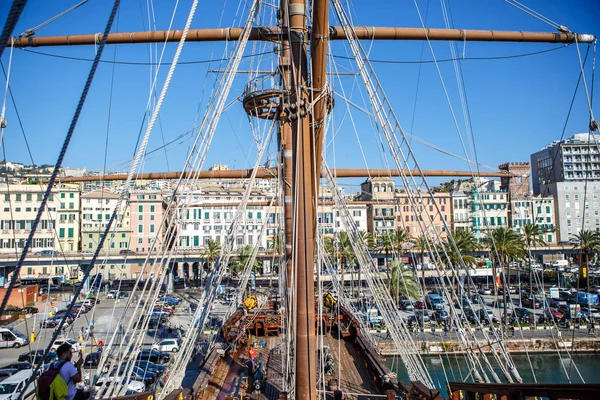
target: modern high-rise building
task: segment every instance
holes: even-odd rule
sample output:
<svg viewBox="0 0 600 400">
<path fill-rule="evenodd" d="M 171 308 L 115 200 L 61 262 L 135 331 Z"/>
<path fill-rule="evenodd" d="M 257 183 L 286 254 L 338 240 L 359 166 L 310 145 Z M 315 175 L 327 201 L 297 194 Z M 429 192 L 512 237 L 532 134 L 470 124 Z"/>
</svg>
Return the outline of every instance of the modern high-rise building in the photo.
<svg viewBox="0 0 600 400">
<path fill-rule="evenodd" d="M 532 182 L 534 195 L 553 196 L 555 200 L 556 220 L 558 228 L 558 242 L 570 242 L 581 230 L 589 230 L 600 231 L 600 135 L 592 135 L 585 133 L 579 133 L 568 139 L 554 142 L 538 152 L 531 154 Z"/>
</svg>

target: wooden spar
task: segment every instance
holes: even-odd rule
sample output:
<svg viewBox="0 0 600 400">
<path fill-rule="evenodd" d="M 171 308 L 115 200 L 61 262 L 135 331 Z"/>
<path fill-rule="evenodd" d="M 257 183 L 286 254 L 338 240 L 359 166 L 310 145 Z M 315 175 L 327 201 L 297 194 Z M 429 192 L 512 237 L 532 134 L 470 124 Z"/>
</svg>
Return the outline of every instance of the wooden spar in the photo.
<svg viewBox="0 0 600 400">
<path fill-rule="evenodd" d="M 142 173 L 134 175 L 133 180 L 165 180 L 193 177 L 205 180 L 216 179 L 245 179 L 250 178 L 253 169 L 244 169 L 240 170 L 229 170 L 190 172 L 160 172 Z M 396 177 L 400 176 L 399 170 L 373 169 L 339 169 L 332 169 L 333 176 L 340 178 Z M 85 182 L 94 181 L 117 181 L 126 179 L 128 174 L 110 174 L 112 175 L 96 176 L 68 177 L 59 178 L 61 183 Z M 447 170 L 422 170 L 423 176 L 428 177 L 473 177 L 472 171 Z M 286 132 L 290 124 L 282 124 L 281 131 L 284 163 L 289 162 L 288 166 L 291 171 L 291 135 L 290 131 Z M 274 168 L 261 168 L 257 173 L 256 177 L 260 179 L 272 179 L 277 177 L 279 172 Z M 522 175 L 499 172 L 478 172 L 477 177 L 514 177 Z M 288 189 L 291 184 L 291 172 L 289 175 L 284 167 L 284 184 Z M 403 170 L 404 174 L 420 175 L 418 170 Z M 290 196 L 291 192 L 285 191 L 285 197 Z"/>
<path fill-rule="evenodd" d="M 354 27 L 358 39 L 373 40 L 420 40 L 447 41 L 516 42 L 577 43 L 591 43 L 597 38 L 593 35 L 587 34 L 565 33 L 480 30 L 383 27 Z M 78 34 L 80 35 L 16 37 L 8 40 L 7 46 L 14 44 L 15 47 L 70 46 L 99 44 L 103 34 Z M 179 42 L 182 34 L 181 29 L 171 31 L 133 32 L 110 33 L 106 44 L 124 44 L 147 43 Z M 185 42 L 235 41 L 239 39 L 243 28 L 190 29 Z M 285 30 L 275 26 L 253 28 L 249 40 L 254 41 L 278 41 L 289 34 Z M 341 26 L 329 26 L 329 40 L 346 40 L 346 35 Z"/>
</svg>

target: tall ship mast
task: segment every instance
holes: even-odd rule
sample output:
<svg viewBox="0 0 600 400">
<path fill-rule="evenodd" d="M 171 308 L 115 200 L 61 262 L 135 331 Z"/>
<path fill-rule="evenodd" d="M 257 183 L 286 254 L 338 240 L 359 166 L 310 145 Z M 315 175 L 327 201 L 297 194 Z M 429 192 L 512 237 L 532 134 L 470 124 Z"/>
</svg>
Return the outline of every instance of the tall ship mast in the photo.
<svg viewBox="0 0 600 400">
<path fill-rule="evenodd" d="M 195 360 L 199 341 L 210 320 L 211 311 L 230 267 L 238 233 L 257 179 L 277 179 L 279 190 L 260 204 L 280 211 L 281 229 L 279 247 L 272 252 L 280 259 L 279 293 L 263 301 L 247 287 L 259 249 L 255 245 L 240 271 L 234 306 L 227 311 L 218 334 L 206 344 L 194 398 L 288 398 L 303 399 L 336 398 L 342 391 L 360 398 L 376 398 L 353 392 L 342 372 L 324 372 L 348 361 L 352 350 L 365 365 L 355 365 L 352 374 L 362 380 L 373 379 L 375 391 L 392 399 L 406 392 L 430 399 L 441 398 L 441 390 L 474 399 L 475 393 L 513 398 L 539 395 L 553 398 L 574 392 L 583 399 L 598 395 L 598 385 L 525 385 L 500 332 L 491 330 L 481 336 L 459 322 L 457 338 L 470 371 L 469 383 L 455 382 L 442 389 L 425 364 L 407 322 L 399 317 L 398 303 L 355 225 L 337 180 L 344 176 L 398 178 L 407 196 L 406 205 L 413 211 L 434 194 L 425 177 L 444 173 L 424 170 L 414 154 L 410 133 L 401 128 L 396 112 L 378 78 L 366 44 L 382 41 L 445 41 L 461 43 L 486 42 L 553 43 L 577 46 L 596 42 L 595 35 L 574 33 L 563 26 L 549 33 L 484 30 L 354 26 L 348 10 L 339 0 L 281 0 L 278 4 L 248 0 L 238 27 L 192 29 L 198 1 L 192 1 L 185 29 L 108 33 L 115 31 L 119 1 L 115 1 L 104 33 L 40 36 L 33 30 L 14 36 L 24 1 L 14 1 L 6 22 L 0 52 L 15 54 L 21 49 L 31 51 L 63 46 L 95 46 L 97 50 L 88 79 L 54 170 L 47 182 L 48 189 L 39 209 L 38 222 L 54 185 L 95 179 L 90 177 L 61 179 L 58 175 L 103 53 L 115 45 L 155 44 L 177 46 L 161 89 L 160 79 L 153 82 L 153 93 L 128 173 L 117 176 L 103 175 L 102 181 L 123 180 L 126 186 L 138 179 L 173 179 L 173 190 L 160 228 L 165 239 L 145 257 L 144 270 L 153 277 L 126 304 L 133 314 L 118 321 L 124 332 L 109 338 L 93 380 L 98 383 L 108 369 L 132 374 L 133 361 L 128 356 L 142 346 L 162 284 L 170 281 L 177 256 L 175 249 L 194 203 L 194 191 L 203 179 L 244 179 L 237 202 L 238 211 L 227 225 L 225 239 L 214 257 L 203 256 L 208 272 L 204 285 L 197 290 L 198 305 L 186 336 L 157 397 L 168 398 L 181 394 L 187 366 Z M 140 174 L 140 165 L 147 156 L 149 137 L 158 122 L 159 113 L 184 45 L 190 42 L 228 42 L 231 47 L 224 69 L 213 71 L 217 76 L 204 116 L 200 118 L 181 172 Z M 343 76 L 339 70 L 331 70 L 331 43 L 344 42 L 348 57 L 356 67 L 352 73 L 362 85 L 369 115 L 389 163 L 387 169 L 336 169 L 327 164 L 324 143 L 334 135 L 332 114 L 342 101 L 360 107 L 332 89 L 331 75 Z M 346 255 L 325 256 L 325 246 L 341 244 L 342 239 L 327 240 L 320 232 L 320 210 L 324 186 L 328 187 L 334 209 L 340 220 L 354 261 L 358 267 L 358 280 L 351 272 L 352 289 L 367 282 L 373 307 L 387 327 L 387 335 L 404 365 L 411 382 L 403 387 L 378 353 L 377 341 L 355 308 L 356 300 L 343 300 L 345 273 L 329 280 L 332 286 L 324 290 L 323 266 L 340 262 Z M 208 172 L 203 168 L 220 119 L 230 102 L 237 77 L 248 76 L 244 93 L 238 99 L 254 128 L 257 162 L 246 170 Z M 444 223 L 444 238 L 437 232 L 424 239 L 423 251 L 437 264 L 448 265 L 440 289 L 441 297 L 453 302 L 471 279 L 469 266 L 459 249 L 448 224 Z M 128 204 L 124 195 L 112 213 L 84 275 L 87 279 L 102 260 L 101 250 L 113 224 L 119 227 Z M 258 43 L 272 44 L 276 55 L 272 63 L 258 62 L 245 72 L 240 67 L 248 49 Z M 117 379 L 96 392 L 96 398 L 111 398 L 127 394 L 127 379 Z M 428 234 L 427 218 L 442 215 L 438 205 L 416 212 L 423 238 Z M 278 158 L 276 168 L 262 168 L 261 161 L 268 143 L 275 143 Z M 17 262 L 11 289 L 26 260 L 36 229 L 35 223 Z M 346 353 L 323 345 L 328 335 L 342 341 L 352 341 L 353 348 Z M 260 333 L 260 337 L 276 336 L 278 341 L 262 340 L 260 346 L 247 337 Z M 490 176 L 516 177 L 505 172 L 477 172 L 477 177 Z M 266 13 L 274 12 L 273 25 L 261 25 Z M 590 116 L 590 133 L 597 131 L 598 123 Z M 68 307 L 73 308 L 81 286 Z M 458 311 L 451 311 L 452 317 L 459 319 Z M 263 359 L 255 361 L 257 350 Z"/>
</svg>

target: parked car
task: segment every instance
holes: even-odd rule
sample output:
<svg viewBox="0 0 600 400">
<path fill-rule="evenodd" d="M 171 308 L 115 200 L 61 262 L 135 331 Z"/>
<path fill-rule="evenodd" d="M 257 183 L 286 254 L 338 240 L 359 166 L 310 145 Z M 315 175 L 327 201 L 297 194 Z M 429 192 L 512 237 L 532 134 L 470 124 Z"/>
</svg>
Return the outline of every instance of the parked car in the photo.
<svg viewBox="0 0 600 400">
<path fill-rule="evenodd" d="M 19 355 L 18 362 L 27 361 L 33 364 L 39 364 L 43 360 L 44 363 L 47 364 L 57 360 L 57 354 L 53 352 L 49 352 L 45 358 L 44 357 L 45 349 L 40 349 Z"/>
<path fill-rule="evenodd" d="M 1 368 L 3 369 L 0 369 L 0 382 L 20 371 L 17 369 L 5 368 Z M 1 387 L 1 382 L 0 385 Z M 0 391 L 1 393 L 1 388 Z"/>
<path fill-rule="evenodd" d="M 541 308 L 542 306 L 542 302 L 538 299 L 534 297 L 530 296 L 523 297 L 522 304 L 523 307 L 536 308 Z"/>
<path fill-rule="evenodd" d="M 119 254 L 123 255 L 128 254 L 134 254 L 136 253 L 132 250 L 128 249 L 122 249 L 124 250 L 120 250 Z"/>
<path fill-rule="evenodd" d="M 159 351 L 152 349 L 144 349 L 146 350 L 141 350 L 138 354 L 136 358 L 138 360 L 145 360 L 150 361 L 154 363 L 168 363 L 172 357 L 167 353 L 163 353 Z"/>
<path fill-rule="evenodd" d="M 425 309 L 426 307 L 425 302 L 421 301 L 418 301 L 414 303 L 414 309 Z"/>
<path fill-rule="evenodd" d="M 35 380 L 31 380 L 30 384 L 27 384 L 31 377 L 33 372 L 33 368 L 19 371 L 3 380 L 0 384 L 0 399 L 13 399 L 26 398 L 35 391 Z"/>
<path fill-rule="evenodd" d="M 158 301 L 162 301 L 167 303 L 168 305 L 173 306 L 177 305 L 179 304 L 181 300 L 179 298 L 172 296 L 165 296 L 167 297 L 162 297 L 158 299 Z"/>
<path fill-rule="evenodd" d="M 564 316 L 565 315 L 558 310 L 559 309 L 553 308 L 549 308 L 545 310 L 544 314 L 547 319 L 550 320 L 554 319 L 555 320 L 559 320 L 563 318 Z"/>
<path fill-rule="evenodd" d="M 87 367 L 97 367 L 99 364 L 101 356 L 102 353 L 98 351 L 90 353 L 85 357 L 83 366 Z"/>
<path fill-rule="evenodd" d="M 137 360 L 134 365 L 144 370 L 150 371 L 155 373 L 158 376 L 162 375 L 166 370 L 167 369 L 165 366 L 153 363 L 153 362 L 145 360 Z"/>
<path fill-rule="evenodd" d="M 449 317 L 449 315 L 447 311 L 443 310 L 438 310 L 433 313 L 433 319 L 439 323 L 441 323 L 444 321 L 448 321 Z"/>
<path fill-rule="evenodd" d="M 587 319 L 591 318 L 595 320 L 600 318 L 600 313 L 598 309 L 593 307 L 590 307 L 586 305 L 581 305 L 580 307 L 580 311 L 582 315 L 584 315 Z"/>
<path fill-rule="evenodd" d="M 476 314 L 480 321 L 484 324 L 497 323 L 498 321 L 492 310 L 482 308 L 478 310 L 477 309 Z"/>
<path fill-rule="evenodd" d="M 153 344 L 152 349 L 157 350 L 161 352 L 171 352 L 175 353 L 179 351 L 180 347 L 179 343 L 174 339 L 165 339 L 154 345 Z"/>
<path fill-rule="evenodd" d="M 41 321 L 40 322 L 40 328 L 54 328 L 58 327 L 59 324 L 62 319 L 62 317 L 51 317 L 53 318 L 48 318 Z M 70 325 L 70 321 L 67 319 L 64 324 L 63 327 L 67 327 Z"/>
<path fill-rule="evenodd" d="M 21 308 L 21 311 L 26 314 L 37 314 L 39 310 L 38 309 L 38 308 L 30 306 L 29 306 Z"/>
<path fill-rule="evenodd" d="M 407 299 L 402 299 L 404 300 L 401 300 L 399 305 L 400 309 L 407 311 L 413 311 L 414 309 L 414 308 L 411 302 Z"/>
<path fill-rule="evenodd" d="M 50 350 L 54 352 L 58 349 L 58 347 L 65 343 L 69 343 L 71 346 L 73 350 L 73 352 L 77 352 L 81 350 L 82 348 L 81 344 L 77 341 L 73 339 L 67 338 L 63 339 L 56 339 L 52 346 Z"/>
<path fill-rule="evenodd" d="M 121 364 L 119 371 L 119 375 L 125 375 L 127 369 L 127 372 L 131 371 L 131 379 L 138 381 L 143 381 L 147 387 L 151 385 L 156 381 L 156 373 L 148 370 L 144 370 L 134 365 L 126 369 L 127 366 L 126 364 Z"/>
<path fill-rule="evenodd" d="M 14 369 L 19 370 L 30 369 L 32 368 L 32 364 L 28 362 L 16 362 L 9 364 L 2 367 L 0 368 L 4 369 Z"/>
<path fill-rule="evenodd" d="M 514 307 L 514 313 L 510 316 L 512 322 L 517 321 L 521 323 L 530 323 L 533 319 L 534 316 L 532 312 L 525 308 L 518 307 Z"/>
<path fill-rule="evenodd" d="M 115 299 L 117 296 L 117 291 L 113 290 L 111 290 L 106 296 L 107 299 Z"/>
<path fill-rule="evenodd" d="M 492 293 L 492 289 L 488 286 L 484 286 L 479 289 L 478 292 L 481 295 L 491 295 Z"/>
</svg>

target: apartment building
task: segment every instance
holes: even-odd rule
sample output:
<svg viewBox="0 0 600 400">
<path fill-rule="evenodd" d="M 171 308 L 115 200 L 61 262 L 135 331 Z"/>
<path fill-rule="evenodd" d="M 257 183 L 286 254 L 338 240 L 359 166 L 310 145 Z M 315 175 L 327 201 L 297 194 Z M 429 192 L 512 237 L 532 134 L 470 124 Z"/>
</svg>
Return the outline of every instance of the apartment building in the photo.
<svg viewBox="0 0 600 400">
<path fill-rule="evenodd" d="M 230 234 L 229 230 L 238 210 L 244 194 L 245 188 L 241 185 L 211 183 L 202 185 L 198 190 L 188 192 L 180 195 L 177 200 L 178 204 L 177 214 L 179 225 L 177 247 L 180 251 L 191 250 L 201 250 L 209 240 L 224 244 Z M 257 188 L 252 191 L 250 201 L 241 217 L 241 224 L 237 232 L 231 233 L 235 248 L 258 243 L 259 247 L 266 248 L 267 244 L 267 231 L 262 229 L 268 218 L 267 208 L 273 197 L 273 193 Z"/>
<path fill-rule="evenodd" d="M 104 234 L 112 215 L 120 201 L 120 196 L 106 189 L 95 191 L 81 195 L 81 243 L 83 252 L 94 252 L 99 245 L 101 238 Z M 113 223 L 104 242 L 102 253 L 117 254 L 123 250 L 128 250 L 130 247 L 131 233 L 130 228 L 130 210 L 126 207 L 127 201 L 121 201 L 121 209 L 116 219 Z"/>
<path fill-rule="evenodd" d="M 163 224 L 166 208 L 166 204 L 164 200 L 163 195 L 160 191 L 144 191 L 132 191 L 129 196 L 129 203 L 131 226 L 131 243 L 130 248 L 136 252 L 143 253 L 152 249 L 152 251 L 158 251 L 162 248 L 162 244 L 165 236 L 165 227 Z"/>
<path fill-rule="evenodd" d="M 413 191 L 409 192 L 403 191 L 397 191 L 395 196 L 396 200 L 396 206 L 395 206 L 397 226 L 405 229 L 411 236 L 416 237 L 426 235 L 434 239 L 443 239 L 447 234 L 447 228 L 451 228 L 452 216 L 451 198 L 449 193 L 431 193 L 424 191 L 419 192 Z"/>
<path fill-rule="evenodd" d="M 30 249 L 30 253 L 36 253 L 46 250 L 53 250 L 67 253 L 77 251 L 78 236 L 79 197 L 77 185 L 59 185 L 52 189 L 39 223 Z M 0 198 L 2 202 L 0 209 L 0 253 L 10 253 L 21 252 L 29 235 L 33 223 L 36 218 L 46 187 L 38 184 L 34 184 L 0 185 Z"/>
<path fill-rule="evenodd" d="M 558 242 L 570 242 L 581 230 L 589 230 L 600 231 L 600 211 L 599 207 L 600 187 L 600 135 L 591 135 L 587 133 L 574 134 L 571 138 L 560 141 L 555 141 L 538 152 L 531 155 L 531 163 L 533 191 L 535 195 L 552 196 L 554 200 Z"/>
</svg>

